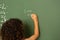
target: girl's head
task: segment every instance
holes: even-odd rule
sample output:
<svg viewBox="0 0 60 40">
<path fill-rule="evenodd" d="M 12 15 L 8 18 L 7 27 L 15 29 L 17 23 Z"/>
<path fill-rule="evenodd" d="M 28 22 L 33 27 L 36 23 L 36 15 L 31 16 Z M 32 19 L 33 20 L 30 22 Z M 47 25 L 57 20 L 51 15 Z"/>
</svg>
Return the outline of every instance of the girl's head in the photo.
<svg viewBox="0 0 60 40">
<path fill-rule="evenodd" d="M 18 19 L 13 18 L 9 20 L 8 20 L 4 23 L 3 23 L 1 31 L 2 35 L 2 40 L 23 40 L 24 38 L 24 32 L 23 25 L 22 21 Z"/>
</svg>

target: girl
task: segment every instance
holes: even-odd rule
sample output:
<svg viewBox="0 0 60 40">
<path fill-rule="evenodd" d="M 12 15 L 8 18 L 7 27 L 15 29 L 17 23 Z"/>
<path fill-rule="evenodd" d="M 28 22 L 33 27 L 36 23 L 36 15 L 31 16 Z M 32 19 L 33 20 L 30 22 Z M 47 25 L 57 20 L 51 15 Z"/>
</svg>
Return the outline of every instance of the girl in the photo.
<svg viewBox="0 0 60 40">
<path fill-rule="evenodd" d="M 8 20 L 4 23 L 3 23 L 1 31 L 2 36 L 2 40 L 36 40 L 37 39 L 39 35 L 38 24 L 38 18 L 36 14 L 31 14 L 31 17 L 34 23 L 34 31 L 33 35 L 28 38 L 25 38 L 24 35 L 24 30 L 22 21 L 18 19 L 13 18 L 9 20 Z"/>
</svg>

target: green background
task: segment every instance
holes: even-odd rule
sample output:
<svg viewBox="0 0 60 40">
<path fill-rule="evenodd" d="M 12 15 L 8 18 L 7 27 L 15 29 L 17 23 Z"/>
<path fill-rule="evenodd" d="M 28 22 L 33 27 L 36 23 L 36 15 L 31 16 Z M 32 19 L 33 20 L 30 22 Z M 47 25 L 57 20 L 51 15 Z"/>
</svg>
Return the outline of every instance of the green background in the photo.
<svg viewBox="0 0 60 40">
<path fill-rule="evenodd" d="M 24 10 L 25 9 L 31 10 L 38 15 L 39 20 L 39 24 L 40 36 L 37 40 L 60 40 L 60 0 L 5 0 L 4 3 L 5 1 L 8 6 L 9 7 L 5 10 L 9 13 L 6 14 L 7 18 L 7 19 L 14 18 L 18 18 L 22 20 L 24 22 L 25 26 L 26 34 L 25 32 L 26 36 L 27 37 L 28 37 L 33 34 L 33 22 L 30 17 L 31 16 L 27 16 L 27 12 L 25 15 Z M 1 1 L 3 0 L 0 0 Z"/>
</svg>

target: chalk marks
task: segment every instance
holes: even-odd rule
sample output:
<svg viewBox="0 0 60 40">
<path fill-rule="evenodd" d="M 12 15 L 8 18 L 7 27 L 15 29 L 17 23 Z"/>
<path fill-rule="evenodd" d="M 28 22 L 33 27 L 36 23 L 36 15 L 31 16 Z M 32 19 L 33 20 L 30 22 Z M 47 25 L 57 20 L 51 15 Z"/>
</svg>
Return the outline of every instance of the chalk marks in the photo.
<svg viewBox="0 0 60 40">
<path fill-rule="evenodd" d="M 0 26 L 2 26 L 2 23 L 6 21 L 7 20 L 6 15 L 6 13 L 8 13 L 6 10 L 8 6 L 7 7 L 6 3 L 0 3 Z"/>
</svg>

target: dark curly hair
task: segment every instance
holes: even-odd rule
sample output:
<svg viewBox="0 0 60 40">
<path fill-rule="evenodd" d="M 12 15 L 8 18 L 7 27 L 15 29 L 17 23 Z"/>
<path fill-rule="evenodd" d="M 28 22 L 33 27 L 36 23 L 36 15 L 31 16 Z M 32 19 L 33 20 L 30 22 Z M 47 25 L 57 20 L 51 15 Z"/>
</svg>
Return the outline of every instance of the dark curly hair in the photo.
<svg viewBox="0 0 60 40">
<path fill-rule="evenodd" d="M 1 31 L 2 36 L 2 40 L 24 40 L 24 31 L 23 24 L 21 20 L 14 18 L 12 18 L 3 23 Z"/>
</svg>

